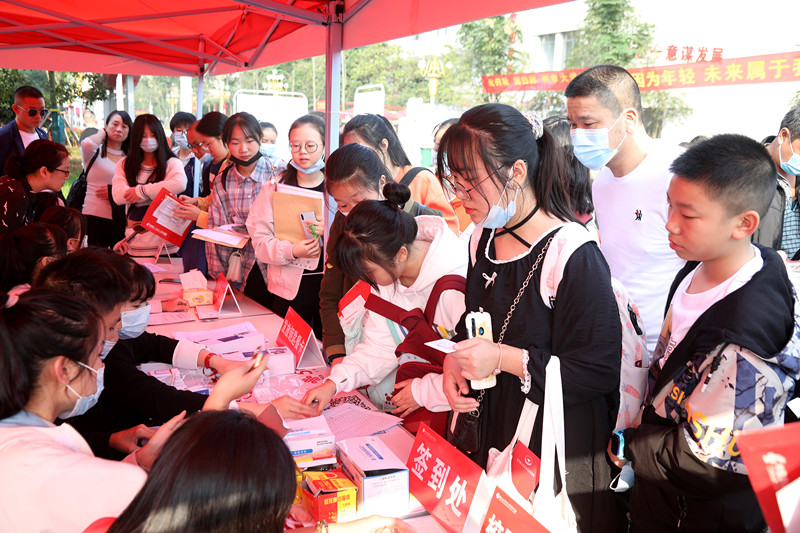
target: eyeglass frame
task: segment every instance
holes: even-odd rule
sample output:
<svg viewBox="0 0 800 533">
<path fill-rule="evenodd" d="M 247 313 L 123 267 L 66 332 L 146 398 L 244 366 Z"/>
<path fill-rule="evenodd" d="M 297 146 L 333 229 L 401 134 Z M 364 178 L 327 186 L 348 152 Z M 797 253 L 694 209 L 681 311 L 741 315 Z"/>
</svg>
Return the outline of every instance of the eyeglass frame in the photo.
<svg viewBox="0 0 800 533">
<path fill-rule="evenodd" d="M 457 198 L 460 193 L 463 199 L 472 200 L 470 193 L 478 187 L 483 182 L 490 178 L 500 170 L 509 164 L 502 164 L 502 165 L 489 174 L 484 178 L 477 182 L 475 185 L 468 189 L 454 180 L 456 179 L 451 174 L 442 178 L 451 188 Z"/>
<path fill-rule="evenodd" d="M 292 153 L 300 153 L 301 149 L 305 149 L 307 153 L 312 154 L 316 152 L 319 149 L 320 145 L 314 141 L 308 141 L 304 143 L 297 142 L 295 143 L 290 142 L 289 146 Z M 315 147 L 312 151 L 308 145 L 312 143 Z M 296 150 L 294 144 L 298 144 L 297 148 Z"/>
<path fill-rule="evenodd" d="M 71 174 L 69 169 L 65 170 L 61 169 L 57 167 L 53 167 L 55 168 L 48 168 L 49 172 L 58 171 L 65 173 L 67 175 Z"/>
<path fill-rule="evenodd" d="M 46 120 L 50 114 L 50 110 L 46 108 L 42 109 L 27 108 L 19 104 L 13 104 L 21 109 L 25 110 L 30 118 L 34 118 L 38 115 L 43 119 L 41 120 Z"/>
</svg>

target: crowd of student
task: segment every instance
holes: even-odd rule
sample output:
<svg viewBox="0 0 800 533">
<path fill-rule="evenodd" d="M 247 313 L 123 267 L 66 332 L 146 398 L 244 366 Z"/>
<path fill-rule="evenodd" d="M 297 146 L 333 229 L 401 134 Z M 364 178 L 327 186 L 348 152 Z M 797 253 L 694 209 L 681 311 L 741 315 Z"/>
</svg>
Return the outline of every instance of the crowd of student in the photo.
<svg viewBox="0 0 800 533">
<path fill-rule="evenodd" d="M 765 524 L 736 445 L 737 432 L 778 425 L 793 419 L 787 407 L 800 374 L 800 306 L 786 261 L 800 252 L 796 175 L 800 174 L 800 107 L 787 113 L 776 136 L 760 143 L 740 135 L 719 135 L 678 147 L 646 136 L 637 82 L 622 68 L 603 64 L 582 72 L 566 88 L 568 116 L 542 119 L 499 103 L 478 106 L 436 128 L 434 170 L 412 166 L 390 122 L 377 115 L 358 115 L 343 126 L 342 146 L 325 158 L 325 123 L 317 114 L 300 117 L 289 127 L 289 163 L 276 159 L 277 130 L 243 111 L 234 115 L 178 113 L 171 121 L 172 148 L 157 117 L 112 111 L 103 129 L 82 142 L 87 187 L 81 210 L 64 206 L 58 194 L 68 175 L 68 151 L 38 134 L 44 101 L 35 88 L 21 88 L 14 97 L 17 120 L 0 131 L 11 143 L 0 184 L 0 347 L 0 468 L 21 481 L 0 487 L 0 508 L 13 530 L 82 531 L 99 518 L 90 531 L 281 531 L 289 514 L 295 485 L 292 459 L 279 439 L 253 418 L 264 406 L 235 401 L 253 387 L 265 366 L 231 362 L 196 345 L 145 332 L 153 308 L 184 309 L 184 300 L 155 301 L 152 273 L 123 254 L 152 254 L 158 238 L 133 229 L 162 187 L 181 198 L 180 216 L 205 229 L 233 223 L 251 236 L 242 250 L 187 238 L 179 252 L 186 267 L 213 276 L 224 273 L 243 293 L 282 316 L 292 307 L 322 340 L 331 368 L 330 377 L 299 401 L 285 396 L 272 403 L 285 418 L 317 416 L 336 393 L 364 388 L 377 405 L 405 418 L 408 427 L 422 420 L 444 433 L 479 465 L 485 468 L 492 448 L 503 450 L 514 437 L 525 400 L 544 404 L 545 368 L 553 355 L 560 359 L 564 400 L 567 484 L 580 531 L 764 531 Z M 291 243 L 276 236 L 273 196 L 277 182 L 325 194 L 327 213 L 306 225 L 314 237 Z M 620 406 L 621 354 L 628 327 L 646 338 L 641 410 L 633 423 L 614 431 Z M 222 374 L 210 396 L 177 390 L 136 369 L 149 360 Z M 316 531 L 407 531 L 400 520 L 372 517 L 349 525 L 318 524 Z M 494 335 L 485 339 L 468 330 L 464 317 L 469 312 L 485 312 Z M 618 281 L 625 286 L 637 308 L 620 327 Z M 530 441 L 532 452 L 541 454 L 542 413 L 539 409 Z M 423 345 L 433 337 L 457 342 L 449 355 Z M 496 386 L 476 391 L 469 382 L 495 375 Z M 365 291 L 360 307 L 341 309 L 356 291 Z"/>
</svg>

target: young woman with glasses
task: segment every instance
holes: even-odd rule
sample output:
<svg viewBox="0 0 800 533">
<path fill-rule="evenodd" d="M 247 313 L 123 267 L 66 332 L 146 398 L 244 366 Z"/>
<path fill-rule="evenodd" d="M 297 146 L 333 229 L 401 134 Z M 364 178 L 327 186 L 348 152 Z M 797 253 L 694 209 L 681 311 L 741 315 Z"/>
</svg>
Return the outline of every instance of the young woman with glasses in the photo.
<svg viewBox="0 0 800 533">
<path fill-rule="evenodd" d="M 63 145 L 44 139 L 32 141 L 21 156 L 11 156 L 6 161 L 4 170 L 5 174 L 0 180 L 0 216 L 0 234 L 12 231 L 34 221 L 43 209 L 39 200 L 39 194 L 43 191 L 60 191 L 69 176 L 69 154 Z M 52 205 L 48 203 L 45 208 Z"/>
<path fill-rule="evenodd" d="M 263 264 L 267 272 L 264 293 L 275 295 L 269 307 L 283 317 L 290 306 L 313 328 L 317 339 L 321 337 L 322 329 L 319 311 L 319 293 L 322 276 L 322 239 L 325 227 L 323 220 L 312 222 L 317 237 L 293 243 L 276 238 L 273 211 L 273 187 L 263 187 L 250 212 L 247 224 L 259 264 Z M 313 115 L 306 115 L 294 121 L 290 128 L 289 137 L 292 158 L 279 182 L 322 193 L 324 188 L 323 159 L 325 143 L 325 125 L 323 120 Z M 313 261 L 314 267 L 308 268 Z"/>
<path fill-rule="evenodd" d="M 109 188 L 115 173 L 117 164 L 128 152 L 130 141 L 129 135 L 133 124 L 127 112 L 123 110 L 115 110 L 108 115 L 103 129 L 81 141 L 81 152 L 84 169 L 88 169 L 86 175 L 87 189 L 82 212 L 87 218 L 89 244 L 110 248 L 124 237 L 124 231 L 113 223 L 112 207 L 109 197 Z"/>
</svg>

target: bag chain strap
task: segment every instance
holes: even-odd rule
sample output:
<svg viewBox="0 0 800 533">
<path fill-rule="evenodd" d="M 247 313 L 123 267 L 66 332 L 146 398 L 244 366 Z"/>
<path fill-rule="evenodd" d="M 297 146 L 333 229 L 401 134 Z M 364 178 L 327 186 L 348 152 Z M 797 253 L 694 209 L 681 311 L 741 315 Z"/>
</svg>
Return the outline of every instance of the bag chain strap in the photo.
<svg viewBox="0 0 800 533">
<path fill-rule="evenodd" d="M 520 301 L 521 297 L 528 286 L 533 275 L 544 257 L 555 234 L 554 233 L 548 240 L 535 261 L 528 275 L 523 283 L 510 307 L 505 319 L 498 338 L 498 344 L 502 343 L 512 315 Z M 485 394 L 486 389 L 482 389 L 477 399 L 480 404 Z M 480 414 L 480 405 L 476 411 Z"/>
</svg>

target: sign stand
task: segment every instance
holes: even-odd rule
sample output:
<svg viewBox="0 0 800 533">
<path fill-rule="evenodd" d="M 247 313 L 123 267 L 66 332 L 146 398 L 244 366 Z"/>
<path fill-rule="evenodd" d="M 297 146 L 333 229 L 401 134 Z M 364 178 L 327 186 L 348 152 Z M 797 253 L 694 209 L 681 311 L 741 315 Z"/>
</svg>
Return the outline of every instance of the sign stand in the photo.
<svg viewBox="0 0 800 533">
<path fill-rule="evenodd" d="M 303 369 L 327 366 L 327 362 L 322 354 L 317 340 L 312 329 L 290 306 L 281 327 L 276 342 L 280 346 L 286 346 L 295 355 L 295 369 Z"/>
</svg>

